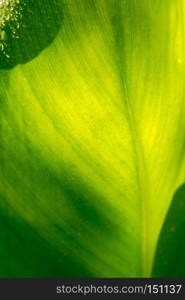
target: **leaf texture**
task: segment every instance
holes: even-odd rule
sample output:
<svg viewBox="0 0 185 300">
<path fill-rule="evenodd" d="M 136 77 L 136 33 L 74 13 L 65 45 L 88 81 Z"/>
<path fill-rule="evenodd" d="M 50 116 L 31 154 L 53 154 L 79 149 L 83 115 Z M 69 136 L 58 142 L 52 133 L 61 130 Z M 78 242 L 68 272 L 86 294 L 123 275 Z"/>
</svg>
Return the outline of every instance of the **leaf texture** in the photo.
<svg viewBox="0 0 185 300">
<path fill-rule="evenodd" d="M 39 276 L 43 265 L 36 263 L 37 250 L 34 246 L 35 254 L 25 248 L 29 260 L 34 262 L 34 267 L 30 273 L 24 268 L 25 262 L 21 260 L 17 243 L 29 243 L 31 249 L 39 238 L 38 256 L 45 248 L 50 258 L 46 274 L 51 277 L 59 276 L 132 277 L 151 276 L 153 258 L 159 234 L 174 192 L 184 179 L 185 112 L 184 91 L 185 82 L 184 39 L 184 21 L 185 7 L 183 1 L 125 0 L 60 0 L 63 7 L 63 19 L 57 36 L 50 46 L 45 49 L 34 59 L 11 70 L 0 70 L 0 145 L 1 149 L 0 162 L 0 211 L 3 218 L 11 221 L 15 232 L 13 236 L 8 224 L 0 220 L 2 233 L 16 240 L 10 247 L 6 239 L 2 239 L 0 248 L 1 258 L 6 254 L 13 259 L 4 263 L 0 276 Z M 70 267 L 66 271 L 65 256 Z M 14 271 L 10 271 L 10 265 L 15 266 Z M 45 6 L 49 5 L 49 0 L 45 0 Z M 33 42 L 33 50 L 37 42 Z"/>
</svg>

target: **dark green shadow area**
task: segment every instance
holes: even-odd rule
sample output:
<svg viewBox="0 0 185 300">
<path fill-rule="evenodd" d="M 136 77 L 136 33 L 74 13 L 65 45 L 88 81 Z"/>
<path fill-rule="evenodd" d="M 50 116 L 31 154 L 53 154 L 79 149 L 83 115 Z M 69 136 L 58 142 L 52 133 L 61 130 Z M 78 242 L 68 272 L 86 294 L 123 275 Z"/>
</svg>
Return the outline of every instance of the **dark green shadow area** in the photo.
<svg viewBox="0 0 185 300">
<path fill-rule="evenodd" d="M 163 226 L 159 239 L 155 256 L 153 268 L 152 277 L 167 277 L 172 278 L 185 277 L 185 183 L 175 193 L 170 207 Z"/>
<path fill-rule="evenodd" d="M 5 0 L 0 5 L 0 14 L 4 16 L 0 20 L 0 69 L 10 69 L 14 67 L 18 64 L 25 64 L 37 56 L 38 56 L 40 52 L 52 43 L 60 29 L 63 18 L 63 9 L 62 0 L 20 0 L 20 4 L 15 4 L 14 0 L 9 1 Z"/>
<path fill-rule="evenodd" d="M 65 168 L 61 169 L 61 174 L 55 174 L 44 161 L 40 160 L 40 154 L 29 148 L 28 140 L 23 147 L 27 148 L 27 156 L 21 156 L 16 152 L 15 168 L 12 169 L 11 158 L 11 152 L 7 153 L 9 158 L 7 164 L 2 150 L 2 160 L 0 160 L 1 169 L 1 173 L 10 186 L 15 192 L 15 196 L 11 196 L 11 204 L 4 194 L 0 198 L 0 277 L 93 277 L 94 275 L 84 261 L 84 256 L 98 264 L 112 264 L 108 261 L 102 262 L 102 258 L 97 256 L 97 253 L 93 251 L 92 245 L 96 245 L 102 241 L 101 248 L 103 253 L 109 250 L 110 245 L 109 238 L 116 240 L 118 233 L 117 224 L 104 215 L 97 204 L 102 202 L 102 197 L 91 187 L 80 179 L 80 177 L 73 177 L 71 173 Z M 51 242 L 46 240 L 37 226 L 40 222 L 44 224 L 44 230 L 51 238 Z M 22 207 L 27 216 L 29 213 L 31 221 L 27 222 L 17 211 L 18 206 Z M 104 206 L 105 211 L 110 211 L 110 207 Z M 109 251 L 113 250 L 113 245 Z M 117 266 L 112 267 L 116 270 Z M 16 169 L 21 172 L 15 172 Z M 75 214 L 76 218 L 72 218 Z"/>
<path fill-rule="evenodd" d="M 0 212 L 0 233 L 1 237 L 0 244 L 0 277 L 41 277 L 78 277 L 82 274 L 85 276 L 90 276 L 91 274 L 88 270 L 73 257 L 70 256 L 70 253 L 65 255 L 58 251 L 54 246 L 49 243 L 31 226 L 25 222 L 20 217 L 16 216 L 15 211 L 11 209 L 3 211 L 1 207 Z M 4 200 L 1 196 L 1 201 L 5 201 Z"/>
</svg>

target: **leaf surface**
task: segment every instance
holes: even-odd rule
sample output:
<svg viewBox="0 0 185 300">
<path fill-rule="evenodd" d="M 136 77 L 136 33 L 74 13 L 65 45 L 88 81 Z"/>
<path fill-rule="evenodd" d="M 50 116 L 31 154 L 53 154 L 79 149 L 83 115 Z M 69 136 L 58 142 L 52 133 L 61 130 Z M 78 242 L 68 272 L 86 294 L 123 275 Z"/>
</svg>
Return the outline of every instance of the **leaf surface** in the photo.
<svg viewBox="0 0 185 300">
<path fill-rule="evenodd" d="M 60 0 L 63 7 L 63 17 L 60 29 L 54 41 L 33 60 L 10 70 L 0 70 L 0 117 L 1 135 L 0 176 L 1 210 L 5 216 L 11 213 L 13 224 L 18 217 L 25 225 L 25 236 L 28 230 L 27 226 L 49 243 L 51 249 L 60 253 L 63 258 L 60 262 L 61 276 L 75 275 L 70 263 L 68 273 L 63 267 L 65 254 L 77 262 L 80 276 L 113 277 L 135 277 L 150 276 L 153 257 L 161 227 L 175 189 L 184 181 L 185 108 L 184 95 L 185 77 L 184 46 L 184 1 L 112 0 Z M 53 258 L 50 263 L 50 276 L 56 277 L 53 266 L 59 263 Z M 5 239 L 0 251 L 12 251 Z M 22 235 L 22 229 L 15 226 L 18 235 Z M 37 265 L 34 272 L 39 274 L 41 266 Z M 28 274 L 22 266 L 21 276 Z M 14 247 L 15 256 L 18 260 L 18 249 Z M 3 271 L 3 276 L 11 276 L 8 268 L 6 275 Z M 34 50 L 37 45 L 37 38 L 32 46 Z M 33 236 L 30 240 L 30 248 L 34 242 Z M 29 259 L 33 259 L 32 254 L 28 252 Z M 9 231 L 8 227 L 2 231 Z"/>
</svg>

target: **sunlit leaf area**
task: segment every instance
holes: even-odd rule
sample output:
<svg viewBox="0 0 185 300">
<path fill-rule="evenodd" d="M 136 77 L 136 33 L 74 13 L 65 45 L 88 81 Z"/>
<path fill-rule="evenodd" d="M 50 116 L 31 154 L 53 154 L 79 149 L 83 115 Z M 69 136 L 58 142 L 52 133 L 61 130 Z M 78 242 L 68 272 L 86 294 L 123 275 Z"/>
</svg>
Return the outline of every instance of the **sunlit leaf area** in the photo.
<svg viewBox="0 0 185 300">
<path fill-rule="evenodd" d="M 0 0 L 0 277 L 181 277 L 185 276 L 185 153 L 185 0 Z"/>
</svg>

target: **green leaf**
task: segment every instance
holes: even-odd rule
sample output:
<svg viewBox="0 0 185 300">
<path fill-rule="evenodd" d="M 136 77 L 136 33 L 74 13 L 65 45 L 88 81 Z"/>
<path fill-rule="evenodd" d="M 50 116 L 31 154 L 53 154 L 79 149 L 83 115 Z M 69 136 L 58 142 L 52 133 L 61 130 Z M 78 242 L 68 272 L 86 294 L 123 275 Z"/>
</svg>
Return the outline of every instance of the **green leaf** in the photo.
<svg viewBox="0 0 185 300">
<path fill-rule="evenodd" d="M 157 277 L 184 278 L 185 276 L 185 242 L 184 238 L 185 234 L 185 183 L 177 191 L 174 196 L 169 210 L 164 222 L 158 243 L 154 262 L 153 271 L 153 277 Z"/>
<path fill-rule="evenodd" d="M 1 277 L 10 277 L 15 278 L 24 276 L 25 277 L 48 277 L 53 276 L 60 277 L 63 273 L 67 277 L 80 277 L 83 273 L 85 277 L 90 275 L 89 270 L 86 270 L 84 266 L 73 256 L 69 253 L 62 253 L 59 251 L 49 243 L 31 226 L 16 214 L 12 208 L 1 208 L 0 215 L 1 220 L 0 224 L 1 240 L 1 247 L 0 251 L 1 255 L 1 266 L 0 271 Z M 6 201 L 2 197 L 1 201 Z"/>
<path fill-rule="evenodd" d="M 185 118 L 184 86 L 185 82 L 184 39 L 184 5 L 182 0 L 173 1 L 139 0 L 58 0 L 62 7 L 62 20 L 56 37 L 48 47 L 40 49 L 36 58 L 24 64 L 19 64 L 18 51 L 16 57 L 17 67 L 10 70 L 0 70 L 0 152 L 0 193 L 2 197 L 0 201 L 0 210 L 5 218 L 9 219 L 10 210 L 15 236 L 23 236 L 31 249 L 40 237 L 41 243 L 38 247 L 38 257 L 44 251 L 50 257 L 46 271 L 48 277 L 62 276 L 135 277 L 150 276 L 157 240 L 174 191 L 184 181 L 185 162 L 184 158 Z M 14 245 L 14 259 L 4 264 L 0 276 L 25 276 L 41 274 L 42 264 L 37 264 L 37 252 L 35 247 L 33 253 L 25 249 L 28 254 L 28 260 L 34 263 L 29 275 L 26 264 L 19 255 L 19 246 Z M 12 255 L 12 249 L 4 238 L 0 247 L 0 257 Z M 28 45 L 29 54 L 37 48 L 39 36 L 37 36 L 32 45 Z M 9 227 L 2 226 L 2 232 L 9 234 Z M 50 6 L 50 0 L 44 0 L 46 11 Z M 58 252 L 61 259 L 58 263 Z M 64 258 L 68 255 L 67 264 Z M 10 264 L 14 271 L 10 271 Z M 74 274 L 74 265 L 77 270 Z"/>
<path fill-rule="evenodd" d="M 1 0 L 0 3 L 0 69 L 9 69 L 21 63 L 25 63 L 31 60 L 35 57 L 46 47 L 51 43 L 58 33 L 63 18 L 62 9 L 62 2 L 59 0 L 37 0 Z"/>
</svg>

